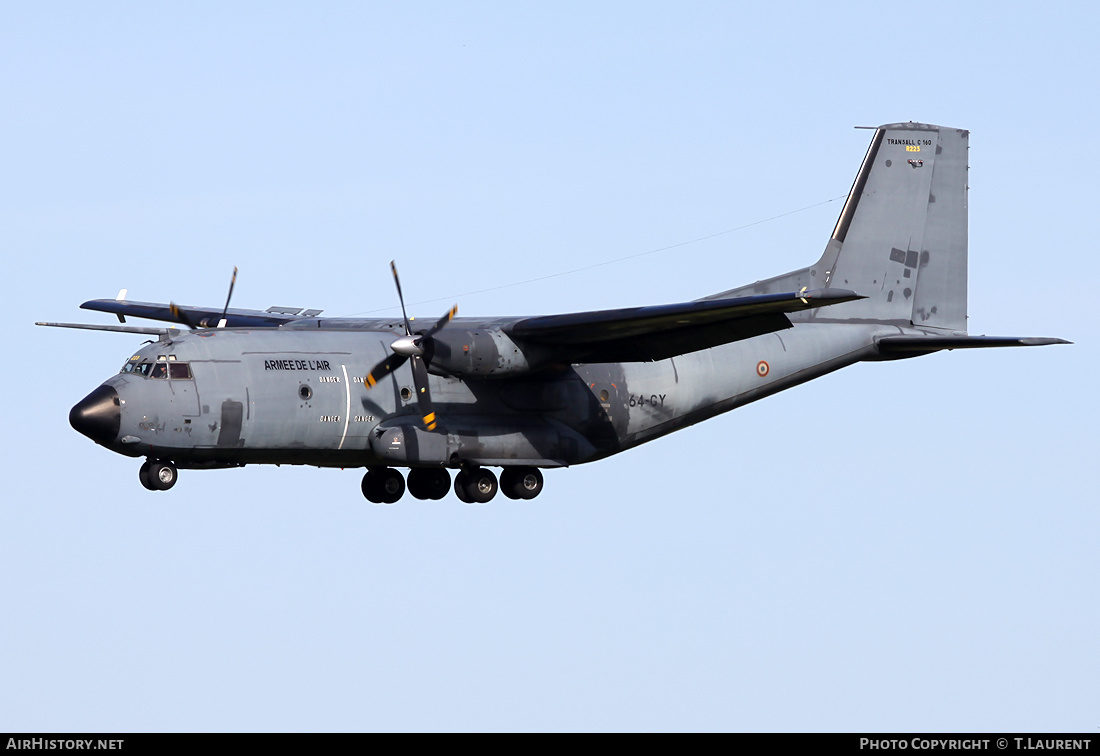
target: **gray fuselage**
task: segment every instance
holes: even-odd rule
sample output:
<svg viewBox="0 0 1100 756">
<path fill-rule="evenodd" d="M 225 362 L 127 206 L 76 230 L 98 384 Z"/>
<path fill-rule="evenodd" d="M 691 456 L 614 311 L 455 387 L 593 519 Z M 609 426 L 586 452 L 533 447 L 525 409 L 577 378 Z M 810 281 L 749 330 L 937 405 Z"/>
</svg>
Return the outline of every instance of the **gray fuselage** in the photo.
<svg viewBox="0 0 1100 756">
<path fill-rule="evenodd" d="M 876 335 L 900 332 L 895 326 L 797 322 L 791 329 L 655 362 L 551 366 L 519 375 L 508 369 L 498 376 L 429 377 L 440 426 L 431 434 L 420 427 L 410 367 L 405 365 L 371 389 L 364 386 L 363 377 L 389 350 L 398 330 L 212 329 L 185 333 L 144 346 L 127 363 L 124 371 L 104 383 L 118 392 L 121 415 L 118 437 L 99 441 L 122 455 L 172 458 L 180 467 L 270 463 L 349 467 L 382 465 L 455 467 L 461 464 L 559 466 L 594 461 L 874 355 Z M 449 341 L 456 344 L 492 333 L 494 326 L 462 319 L 454 322 Z"/>
</svg>

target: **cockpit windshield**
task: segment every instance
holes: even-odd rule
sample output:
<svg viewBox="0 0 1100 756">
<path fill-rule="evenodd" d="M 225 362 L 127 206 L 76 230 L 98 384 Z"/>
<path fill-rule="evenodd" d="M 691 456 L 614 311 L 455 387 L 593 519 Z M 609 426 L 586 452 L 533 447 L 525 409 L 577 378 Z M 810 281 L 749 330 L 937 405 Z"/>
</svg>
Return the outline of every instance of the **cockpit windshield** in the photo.
<svg viewBox="0 0 1100 756">
<path fill-rule="evenodd" d="M 148 376 L 153 363 L 147 362 L 140 363 L 136 362 L 128 361 L 122 368 L 120 371 L 121 374 L 133 374 L 145 376 Z"/>
<path fill-rule="evenodd" d="M 155 362 L 144 360 L 139 362 L 130 359 L 121 369 L 119 373 L 138 375 L 149 378 L 158 379 L 190 380 L 193 378 L 189 363 L 176 361 L 166 362 L 162 357 Z"/>
</svg>

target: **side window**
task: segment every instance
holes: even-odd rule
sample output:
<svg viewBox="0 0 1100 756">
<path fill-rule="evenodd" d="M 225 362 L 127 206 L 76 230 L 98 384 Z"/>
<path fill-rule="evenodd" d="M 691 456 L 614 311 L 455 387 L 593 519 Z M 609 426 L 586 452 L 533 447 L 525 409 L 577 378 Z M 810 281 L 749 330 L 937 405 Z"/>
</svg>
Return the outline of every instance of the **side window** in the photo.
<svg viewBox="0 0 1100 756">
<path fill-rule="evenodd" d="M 169 365 L 169 377 L 172 379 L 183 379 L 188 380 L 192 378 L 189 363 L 171 362 Z"/>
<path fill-rule="evenodd" d="M 150 377 L 156 379 L 162 379 L 167 378 L 167 363 L 159 362 L 153 365 Z"/>
</svg>

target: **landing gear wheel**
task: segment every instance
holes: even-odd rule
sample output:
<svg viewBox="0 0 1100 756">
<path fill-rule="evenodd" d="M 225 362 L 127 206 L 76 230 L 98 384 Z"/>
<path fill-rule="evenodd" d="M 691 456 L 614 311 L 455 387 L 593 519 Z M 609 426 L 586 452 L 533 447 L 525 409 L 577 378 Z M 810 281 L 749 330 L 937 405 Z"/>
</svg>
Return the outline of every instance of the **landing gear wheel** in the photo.
<svg viewBox="0 0 1100 756">
<path fill-rule="evenodd" d="M 178 473 L 176 467 L 170 462 L 157 460 L 145 463 L 144 467 L 148 466 L 146 470 L 145 476 L 152 490 L 166 491 L 174 486 L 178 478 Z M 141 478 L 141 473 L 139 470 L 139 478 Z"/>
<path fill-rule="evenodd" d="M 457 496 L 466 503 L 488 503 L 495 495 L 499 487 L 496 477 L 490 470 L 483 468 L 477 468 L 472 470 L 464 470 L 456 476 L 455 485 L 455 491 Z"/>
<path fill-rule="evenodd" d="M 391 468 L 375 468 L 370 470 L 364 475 L 361 487 L 364 496 L 373 503 L 380 503 L 389 504 L 396 503 L 405 492 L 405 482 L 400 473 Z"/>
<path fill-rule="evenodd" d="M 152 463 L 151 460 L 148 460 L 142 464 L 139 470 L 139 479 L 142 486 L 148 490 L 153 491 L 158 490 L 149 475 L 149 469 Z"/>
<path fill-rule="evenodd" d="M 409 473 L 407 479 L 408 490 L 415 498 L 423 500 L 438 500 L 444 498 L 450 490 L 451 482 L 450 476 L 447 470 L 440 468 L 412 468 Z"/>
<path fill-rule="evenodd" d="M 469 499 L 465 492 L 467 484 L 467 474 L 465 471 L 461 471 L 455 476 L 454 487 L 454 492 L 459 500 L 466 504 L 475 503 L 470 499 Z"/>
<path fill-rule="evenodd" d="M 500 480 L 500 488 L 505 495 L 512 499 L 532 499 L 539 495 L 543 488 L 543 477 L 541 471 L 534 467 L 509 467 L 503 469 Z"/>
</svg>

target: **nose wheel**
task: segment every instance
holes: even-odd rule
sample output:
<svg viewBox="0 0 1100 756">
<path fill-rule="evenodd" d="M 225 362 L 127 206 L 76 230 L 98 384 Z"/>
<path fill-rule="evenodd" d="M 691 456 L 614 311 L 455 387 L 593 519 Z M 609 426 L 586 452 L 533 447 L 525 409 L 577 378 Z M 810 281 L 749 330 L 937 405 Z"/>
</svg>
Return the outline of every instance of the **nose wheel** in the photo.
<svg viewBox="0 0 1100 756">
<path fill-rule="evenodd" d="M 151 491 L 166 491 L 174 486 L 178 478 L 178 470 L 170 461 L 148 459 L 139 469 L 139 479 L 143 487 Z"/>
</svg>

